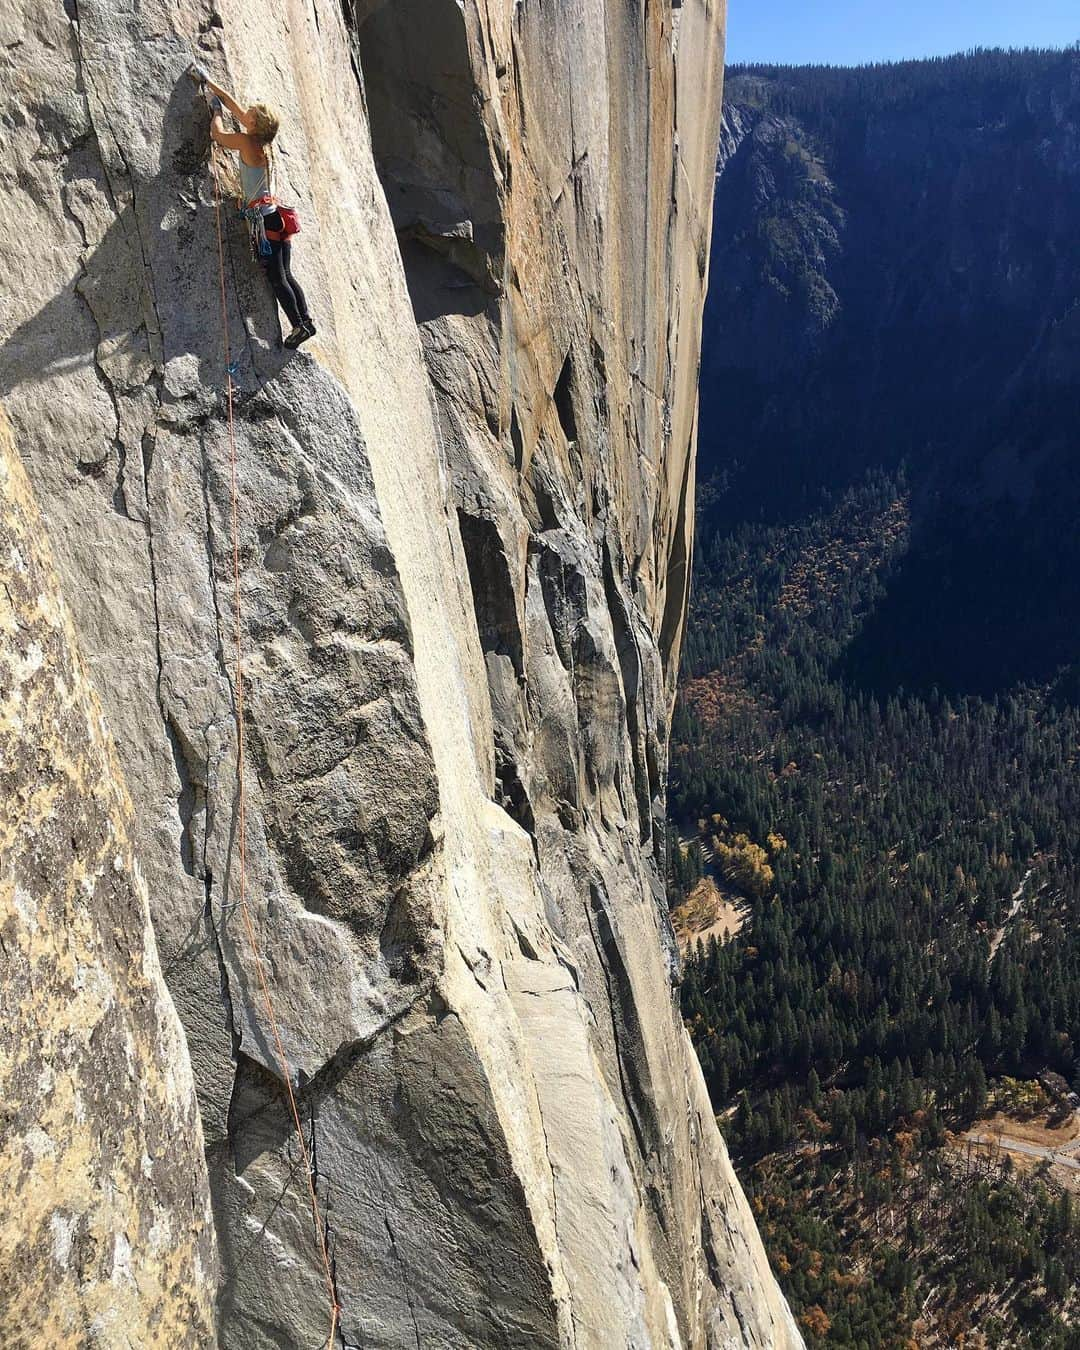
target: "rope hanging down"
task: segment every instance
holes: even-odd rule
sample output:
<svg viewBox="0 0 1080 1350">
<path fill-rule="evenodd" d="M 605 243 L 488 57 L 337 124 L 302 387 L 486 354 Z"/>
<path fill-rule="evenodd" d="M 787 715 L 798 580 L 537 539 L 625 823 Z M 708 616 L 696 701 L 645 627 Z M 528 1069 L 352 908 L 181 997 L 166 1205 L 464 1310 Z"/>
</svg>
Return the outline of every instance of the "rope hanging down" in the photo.
<svg viewBox="0 0 1080 1350">
<path fill-rule="evenodd" d="M 311 1212 L 330 1302 L 330 1329 L 326 1350 L 334 1347 L 340 1309 L 337 1302 L 331 1262 L 316 1190 L 310 1154 L 304 1134 L 292 1085 L 292 1078 L 277 1022 L 246 894 L 246 809 L 244 749 L 244 689 L 243 685 L 239 546 L 239 517 L 233 381 L 236 367 L 231 358 L 225 276 L 225 258 L 221 211 L 222 197 L 217 166 L 211 150 L 211 170 L 213 179 L 226 381 L 226 396 L 230 483 L 235 636 L 235 698 L 237 747 L 239 884 L 237 904 L 242 916 L 275 1049 L 279 1074 L 283 1078 L 308 1185 Z"/>
</svg>

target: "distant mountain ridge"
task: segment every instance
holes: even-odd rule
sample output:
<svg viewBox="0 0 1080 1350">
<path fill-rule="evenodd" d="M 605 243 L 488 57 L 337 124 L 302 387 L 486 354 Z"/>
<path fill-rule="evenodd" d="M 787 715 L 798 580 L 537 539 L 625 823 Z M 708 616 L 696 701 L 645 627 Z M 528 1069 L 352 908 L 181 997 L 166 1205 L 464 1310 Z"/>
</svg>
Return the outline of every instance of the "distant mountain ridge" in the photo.
<svg viewBox="0 0 1080 1350">
<path fill-rule="evenodd" d="M 1080 554 L 1072 527 L 1080 508 L 1076 420 L 1080 383 L 1080 51 L 980 52 L 948 59 L 859 68 L 736 68 L 730 75 L 722 135 L 702 372 L 701 473 L 709 506 L 704 523 L 729 526 L 749 518 L 795 519 L 873 469 L 907 467 L 915 519 L 912 548 L 856 647 L 858 671 L 880 689 L 895 684 L 985 692 L 1022 680 L 1044 680 L 1080 657 Z"/>
</svg>

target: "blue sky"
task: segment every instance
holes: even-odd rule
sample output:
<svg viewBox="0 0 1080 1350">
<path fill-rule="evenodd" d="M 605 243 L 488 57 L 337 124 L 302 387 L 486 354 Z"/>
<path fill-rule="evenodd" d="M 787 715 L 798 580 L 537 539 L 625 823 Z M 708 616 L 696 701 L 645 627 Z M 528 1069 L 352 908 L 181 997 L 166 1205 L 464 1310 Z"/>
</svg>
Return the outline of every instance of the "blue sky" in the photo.
<svg viewBox="0 0 1080 1350">
<path fill-rule="evenodd" d="M 947 54 L 977 46 L 1067 46 L 1080 40 L 1080 4 L 1075 0 L 728 0 L 728 62 L 822 63 L 849 64 Z"/>
</svg>

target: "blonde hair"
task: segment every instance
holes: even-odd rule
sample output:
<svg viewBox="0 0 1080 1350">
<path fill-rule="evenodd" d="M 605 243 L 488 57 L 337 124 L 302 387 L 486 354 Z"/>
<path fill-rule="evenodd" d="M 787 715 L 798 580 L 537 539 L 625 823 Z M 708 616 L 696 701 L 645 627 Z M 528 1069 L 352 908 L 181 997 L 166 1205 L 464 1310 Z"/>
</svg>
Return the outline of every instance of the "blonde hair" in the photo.
<svg viewBox="0 0 1080 1350">
<path fill-rule="evenodd" d="M 251 130 L 250 134 L 268 149 L 279 130 L 279 118 L 275 111 L 267 105 L 262 103 L 257 103 L 250 106 L 249 113 Z"/>
</svg>

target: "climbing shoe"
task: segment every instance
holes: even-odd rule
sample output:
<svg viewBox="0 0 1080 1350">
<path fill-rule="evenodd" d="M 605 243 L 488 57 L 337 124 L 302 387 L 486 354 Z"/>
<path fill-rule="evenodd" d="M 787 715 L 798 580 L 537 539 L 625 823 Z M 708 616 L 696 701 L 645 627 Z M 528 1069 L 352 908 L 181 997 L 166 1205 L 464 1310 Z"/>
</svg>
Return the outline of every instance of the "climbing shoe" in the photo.
<svg viewBox="0 0 1080 1350">
<path fill-rule="evenodd" d="M 284 346 L 291 349 L 296 349 L 303 343 L 315 335 L 316 329 L 314 324 L 309 319 L 297 325 L 284 339 Z"/>
</svg>

